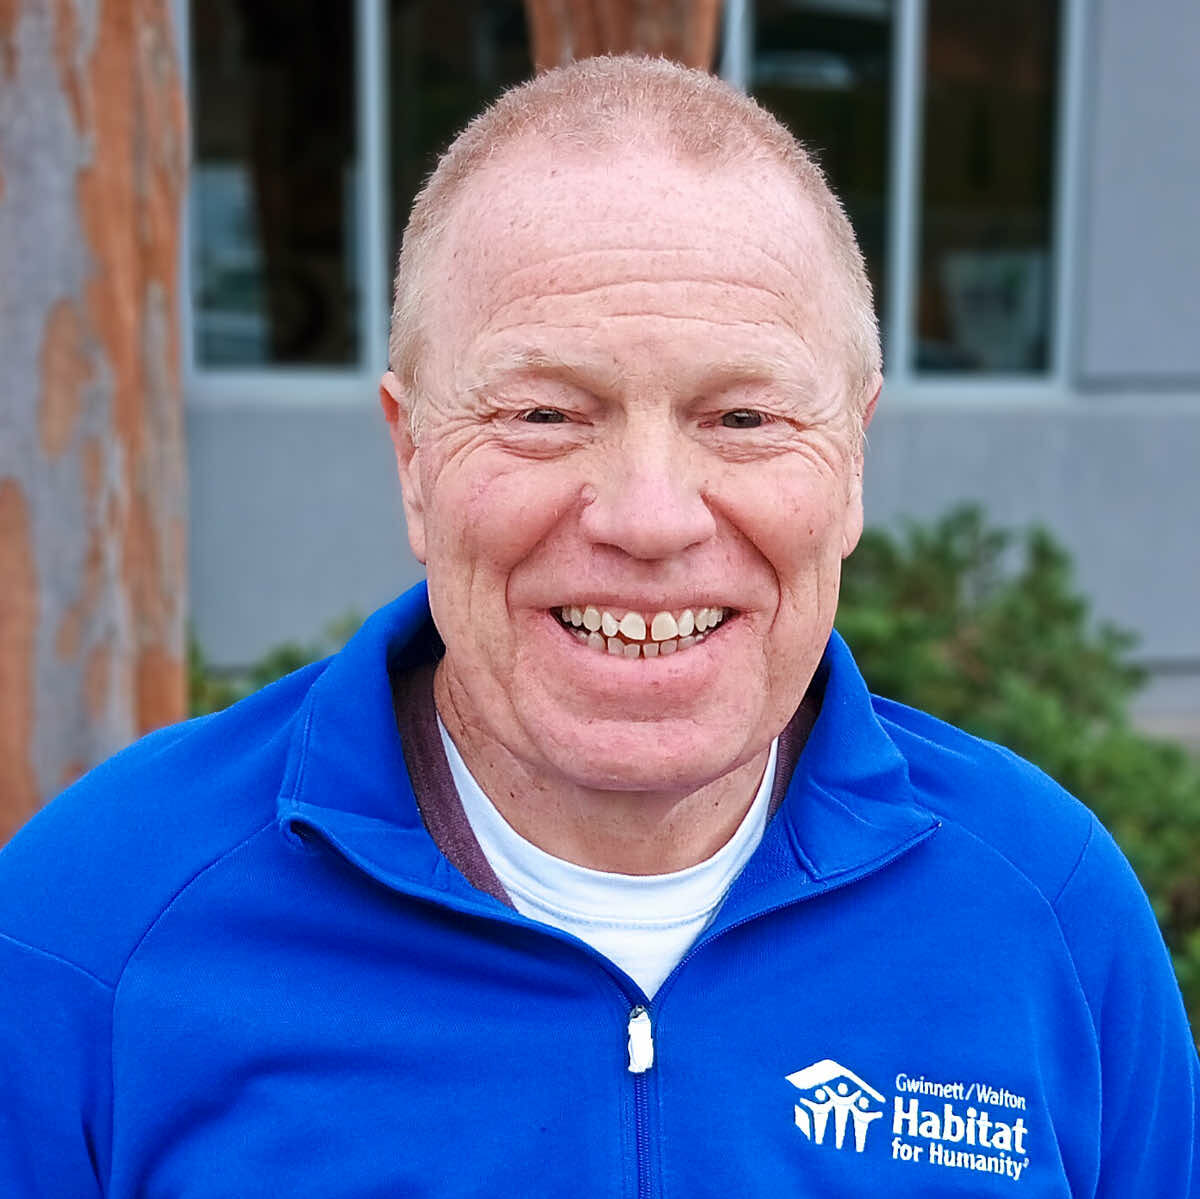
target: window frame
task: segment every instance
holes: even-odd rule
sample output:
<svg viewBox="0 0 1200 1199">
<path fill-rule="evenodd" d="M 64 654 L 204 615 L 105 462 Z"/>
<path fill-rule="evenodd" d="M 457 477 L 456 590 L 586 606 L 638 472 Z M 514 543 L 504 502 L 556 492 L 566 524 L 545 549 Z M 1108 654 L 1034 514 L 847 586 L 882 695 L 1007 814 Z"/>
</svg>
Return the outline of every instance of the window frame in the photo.
<svg viewBox="0 0 1200 1199">
<path fill-rule="evenodd" d="M 181 284 L 183 375 L 187 404 L 205 406 L 235 406 L 285 403 L 290 406 L 342 405 L 374 400 L 379 377 L 386 368 L 389 313 L 381 300 L 390 293 L 390 269 L 385 248 L 388 244 L 387 107 L 382 98 L 386 81 L 385 0 L 354 0 L 355 114 L 360 149 L 357 165 L 356 273 L 360 283 L 358 294 L 358 360 L 340 367 L 279 365 L 222 367 L 197 362 L 192 281 L 193 191 L 188 186 L 181 240 Z M 190 76 L 190 13 L 192 0 L 182 0 L 181 45 L 190 107 L 197 103 Z"/>
<path fill-rule="evenodd" d="M 897 256 L 885 312 L 892 362 L 886 376 L 891 389 L 931 402 L 987 400 L 1045 401 L 1054 397 L 1066 398 L 1070 390 L 1076 268 L 1074 215 L 1077 211 L 1084 52 L 1084 0 L 1061 0 L 1056 97 L 1053 200 L 1050 216 L 1050 296 L 1047 312 L 1050 351 L 1048 367 L 1040 372 L 983 375 L 972 372 L 921 372 L 914 364 L 917 268 L 921 231 L 919 223 L 925 76 L 924 59 L 927 19 L 926 0 L 899 0 L 900 36 L 896 40 L 893 152 L 891 249 Z M 910 121 L 907 129 L 896 128 L 904 116 Z"/>
<path fill-rule="evenodd" d="M 1081 184 L 1086 42 L 1086 0 L 1061 0 L 1051 248 L 1051 293 L 1048 311 L 1050 352 L 1049 368 L 1037 374 L 920 373 L 913 361 L 923 128 L 926 0 L 896 0 L 893 20 L 891 125 L 889 130 L 887 288 L 881 308 L 888 354 L 884 375 L 890 405 L 946 407 L 1028 404 L 1041 408 L 1072 398 L 1079 269 L 1077 250 Z M 349 406 L 374 403 L 379 375 L 386 369 L 390 287 L 388 138 L 386 86 L 388 77 L 385 0 L 354 0 L 356 74 L 356 117 L 360 137 L 357 265 L 359 280 L 359 362 L 336 368 L 283 366 L 235 367 L 204 366 L 196 361 L 192 277 L 192 188 L 188 186 L 181 239 L 180 300 L 185 396 L 189 406 Z M 725 0 L 720 76 L 744 90 L 749 85 L 754 37 L 754 0 Z M 185 81 L 192 106 L 196 101 L 190 80 L 190 0 L 175 0 Z"/>
</svg>

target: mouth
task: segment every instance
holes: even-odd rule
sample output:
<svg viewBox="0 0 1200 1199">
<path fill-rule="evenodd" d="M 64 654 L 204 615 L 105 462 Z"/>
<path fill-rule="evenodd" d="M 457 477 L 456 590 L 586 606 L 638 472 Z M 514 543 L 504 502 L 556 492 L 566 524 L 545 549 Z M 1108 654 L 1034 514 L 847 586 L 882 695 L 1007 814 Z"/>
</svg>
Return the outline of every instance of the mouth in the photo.
<svg viewBox="0 0 1200 1199">
<path fill-rule="evenodd" d="M 710 636 L 738 612 L 726 607 L 698 607 L 675 611 L 661 610 L 653 613 L 608 610 L 597 605 L 557 607 L 550 609 L 550 615 L 581 644 L 596 652 L 629 659 L 667 656 L 690 649 Z"/>
</svg>

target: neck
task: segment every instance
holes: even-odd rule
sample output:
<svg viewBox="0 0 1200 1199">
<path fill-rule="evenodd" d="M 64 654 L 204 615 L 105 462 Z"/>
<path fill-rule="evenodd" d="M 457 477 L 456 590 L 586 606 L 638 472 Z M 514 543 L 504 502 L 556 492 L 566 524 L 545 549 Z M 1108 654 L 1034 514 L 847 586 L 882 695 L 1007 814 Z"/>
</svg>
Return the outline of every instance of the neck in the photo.
<svg viewBox="0 0 1200 1199">
<path fill-rule="evenodd" d="M 680 788 L 665 784 L 660 789 L 635 791 L 591 788 L 551 770 L 540 771 L 505 748 L 477 722 L 468 719 L 441 667 L 434 676 L 434 695 L 438 712 L 469 770 L 506 822 L 520 835 L 553 856 L 589 868 L 627 875 L 653 875 L 685 869 L 709 858 L 729 841 L 745 816 L 758 789 L 769 755 L 769 747 L 747 762 L 700 787 Z"/>
</svg>

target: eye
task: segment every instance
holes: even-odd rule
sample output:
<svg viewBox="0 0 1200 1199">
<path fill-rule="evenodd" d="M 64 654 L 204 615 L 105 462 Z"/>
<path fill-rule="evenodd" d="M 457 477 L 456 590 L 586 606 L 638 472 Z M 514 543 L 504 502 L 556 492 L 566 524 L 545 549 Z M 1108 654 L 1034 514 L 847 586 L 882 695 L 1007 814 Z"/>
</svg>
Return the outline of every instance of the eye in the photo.
<svg viewBox="0 0 1200 1199">
<path fill-rule="evenodd" d="M 732 429 L 747 429 L 760 427 L 763 423 L 763 415 L 757 411 L 745 409 L 737 409 L 724 413 L 721 417 L 721 423 L 724 427 Z"/>
<path fill-rule="evenodd" d="M 556 409 L 540 407 L 523 412 L 520 419 L 527 423 L 542 424 L 555 424 L 565 422 L 566 418 L 562 412 Z"/>
</svg>

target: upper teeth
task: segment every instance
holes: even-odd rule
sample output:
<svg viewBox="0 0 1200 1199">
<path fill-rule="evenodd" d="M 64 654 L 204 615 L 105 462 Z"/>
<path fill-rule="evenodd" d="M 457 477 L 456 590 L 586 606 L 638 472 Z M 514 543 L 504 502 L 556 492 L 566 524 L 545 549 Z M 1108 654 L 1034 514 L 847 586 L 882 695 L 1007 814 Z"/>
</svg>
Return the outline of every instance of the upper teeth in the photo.
<svg viewBox="0 0 1200 1199">
<path fill-rule="evenodd" d="M 564 606 L 559 610 L 563 623 L 598 634 L 602 633 L 605 639 L 613 639 L 619 634 L 628 642 L 646 642 L 647 630 L 652 643 L 659 643 L 703 633 L 716 627 L 727 617 L 729 610 L 721 607 L 704 607 L 683 610 L 677 614 L 664 610 L 648 615 L 633 611 L 628 611 L 619 616 L 613 612 L 589 605 L 583 608 L 575 606 Z"/>
</svg>

